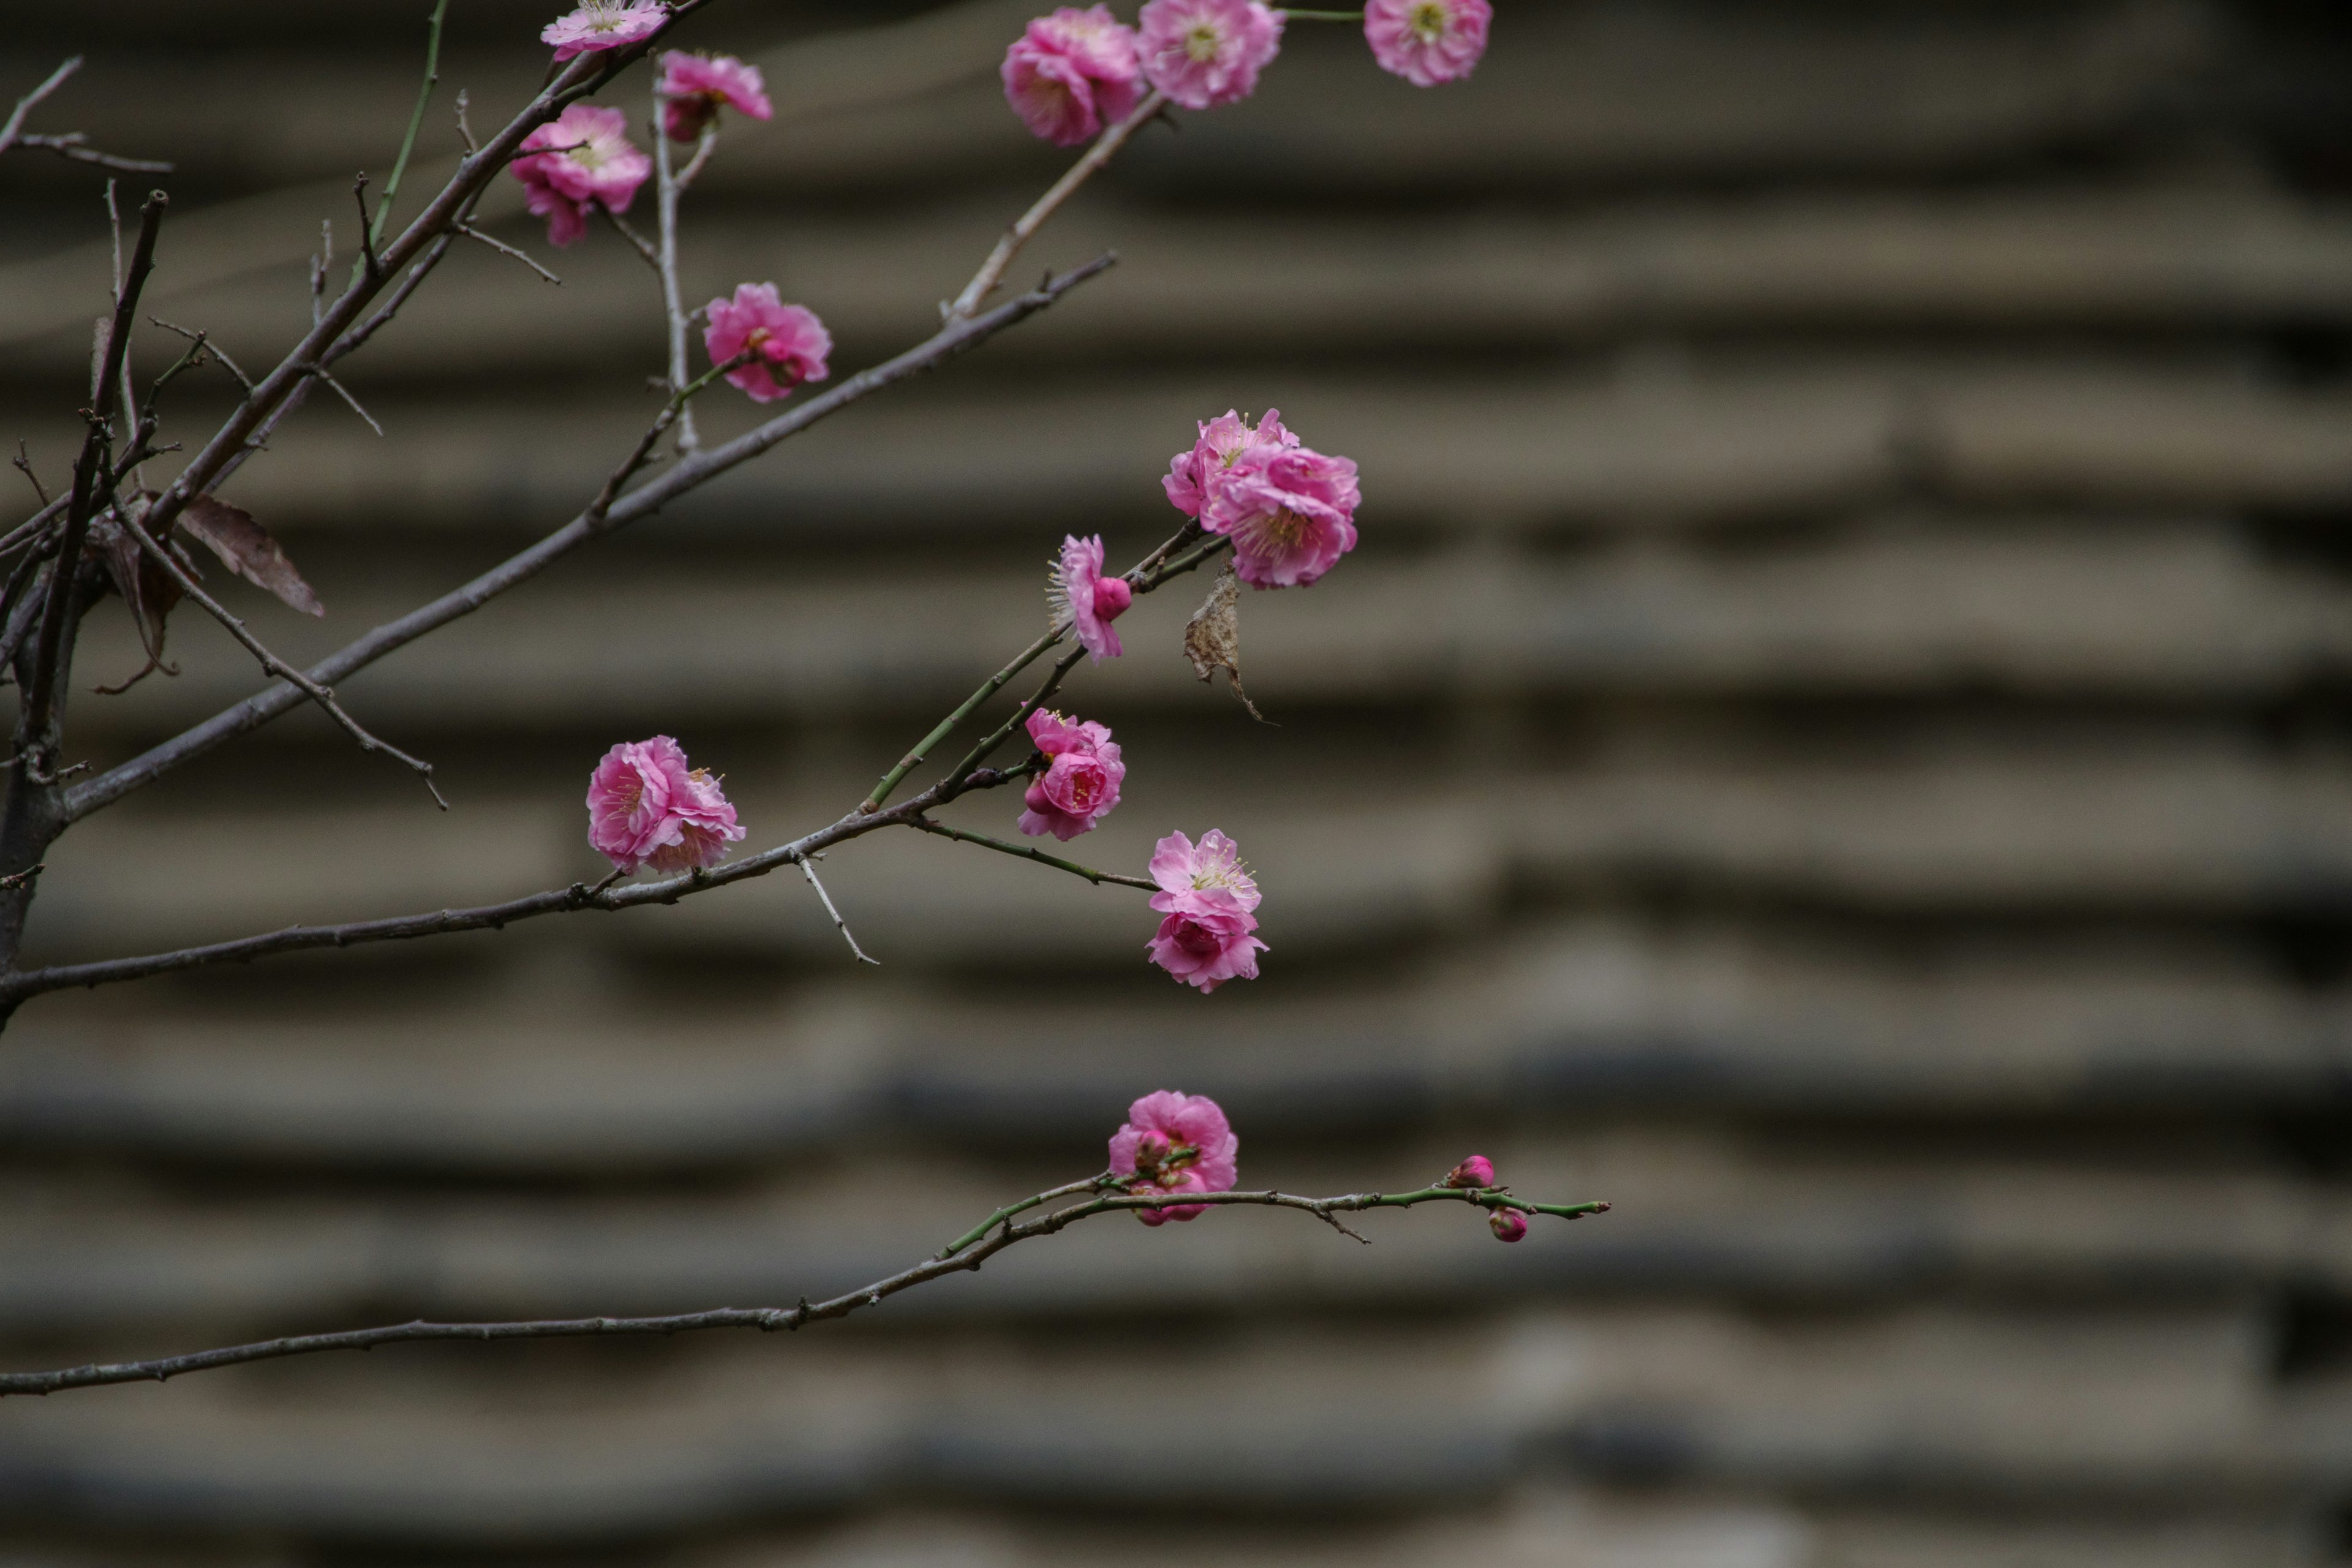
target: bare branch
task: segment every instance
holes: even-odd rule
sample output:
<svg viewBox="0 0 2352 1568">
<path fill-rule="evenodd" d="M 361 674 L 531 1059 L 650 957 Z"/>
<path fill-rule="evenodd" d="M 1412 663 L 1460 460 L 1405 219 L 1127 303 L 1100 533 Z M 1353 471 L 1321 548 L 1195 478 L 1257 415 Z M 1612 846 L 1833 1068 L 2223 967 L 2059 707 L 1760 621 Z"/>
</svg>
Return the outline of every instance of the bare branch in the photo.
<svg viewBox="0 0 2352 1568">
<path fill-rule="evenodd" d="M 83 57 L 78 55 L 69 58 L 30 91 L 17 100 L 5 121 L 0 123 L 0 152 L 5 152 L 19 141 L 23 126 L 31 110 L 62 86 L 84 63 Z"/>
<path fill-rule="evenodd" d="M 49 151 L 70 161 L 84 163 L 120 174 L 172 174 L 176 166 L 169 161 L 136 159 L 109 153 L 86 146 L 87 137 L 79 132 L 51 135 L 29 133 L 19 134 L 12 145 L 19 149 Z"/>
<path fill-rule="evenodd" d="M 812 855 L 802 858 L 799 864 L 809 883 L 816 892 L 829 915 L 858 961 L 872 965 L 878 966 L 878 961 L 872 958 L 860 948 L 829 894 L 817 876 L 813 862 L 822 855 Z"/>
<path fill-rule="evenodd" d="M 662 293 L 667 332 L 669 385 L 674 390 L 687 384 L 688 321 L 678 278 L 677 257 L 678 208 L 680 196 L 715 144 L 715 130 L 708 126 L 702 132 L 695 159 L 685 176 L 674 174 L 672 147 L 662 121 L 665 100 L 656 79 L 654 95 L 655 110 L 652 124 L 657 186 L 658 249 L 655 259 Z M 700 446 L 690 408 L 682 409 L 677 422 L 677 450 L 688 455 Z"/>
<path fill-rule="evenodd" d="M 19 452 L 11 461 L 11 465 L 22 472 L 34 489 L 44 510 L 47 508 L 50 499 L 37 476 L 30 461 L 26 443 L 20 437 Z"/>
<path fill-rule="evenodd" d="M 348 406 L 362 419 L 379 437 L 384 435 L 383 427 L 345 386 L 322 366 L 313 366 L 310 374 L 335 392 Z"/>
<path fill-rule="evenodd" d="M 520 248 L 510 246 L 466 223 L 458 223 L 453 226 L 456 232 L 474 239 L 498 252 L 519 260 L 550 283 L 561 286 L 562 280 Z"/>
<path fill-rule="evenodd" d="M 119 513 L 119 521 L 152 560 L 172 577 L 184 595 L 220 623 L 272 675 L 294 684 L 320 707 L 367 752 L 382 752 L 418 773 L 441 810 L 449 809 L 433 780 L 433 766 L 381 740 L 361 726 L 340 704 L 332 690 L 313 681 L 278 657 L 251 634 L 245 623 L 205 592 L 179 561 L 147 532 L 126 509 Z"/>
<path fill-rule="evenodd" d="M 696 453 L 657 479 L 620 498 L 601 516 L 586 511 L 544 539 L 459 588 L 370 633 L 310 668 L 310 678 L 328 687 L 435 629 L 472 612 L 595 538 L 655 513 L 669 502 L 873 393 L 940 365 L 1053 304 L 1069 291 L 1116 264 L 1116 256 L 1108 253 L 972 319 L 950 321 L 927 341 L 720 446 Z M 68 821 L 100 809 L 198 755 L 298 706 L 305 697 L 290 685 L 267 689 L 68 793 L 66 806 Z"/>
<path fill-rule="evenodd" d="M 1069 872 L 1097 885 L 1107 882 L 1158 892 L 1159 885 L 1151 879 L 1096 870 L 1047 854 L 1034 847 L 1015 844 L 940 824 L 921 816 L 910 818 L 908 825 L 930 834 L 993 849 L 1002 853 Z"/>
<path fill-rule="evenodd" d="M 613 228 L 635 248 L 645 261 L 659 275 L 662 268 L 660 254 L 654 243 L 630 226 L 619 215 L 601 203 L 596 203 L 596 209 Z"/>
<path fill-rule="evenodd" d="M 728 1308 L 662 1317 L 577 1319 L 462 1323 L 414 1322 L 361 1330 L 284 1338 L 142 1362 L 91 1364 L 52 1372 L 0 1374 L 0 1395 L 41 1394 L 103 1384 L 154 1381 L 217 1367 L 328 1352 L 425 1341 L 491 1341 L 617 1335 L 664 1335 L 726 1328 L 792 1330 L 878 1305 L 888 1297 L 955 1273 L 977 1271 L 989 1258 L 1025 1240 L 1053 1235 L 1083 1218 L 1122 1210 L 1142 1211 L 1178 1206 L 1262 1206 L 1302 1211 L 1364 1241 L 1336 1217 L 1339 1214 L 1447 1202 L 1571 1219 L 1609 1211 L 1608 1202 L 1555 1205 L 1525 1203 L 1498 1189 L 1477 1190 L 1439 1186 L 1395 1194 L 1362 1193 L 1317 1198 L 1270 1191 L 1138 1194 L 1120 1190 L 1129 1180 L 1106 1173 L 1002 1208 L 963 1239 L 910 1268 L 826 1300 L 784 1308 Z M 1087 1194 L 1088 1199 L 1024 1222 L 1013 1216 L 1065 1196 Z"/>
</svg>

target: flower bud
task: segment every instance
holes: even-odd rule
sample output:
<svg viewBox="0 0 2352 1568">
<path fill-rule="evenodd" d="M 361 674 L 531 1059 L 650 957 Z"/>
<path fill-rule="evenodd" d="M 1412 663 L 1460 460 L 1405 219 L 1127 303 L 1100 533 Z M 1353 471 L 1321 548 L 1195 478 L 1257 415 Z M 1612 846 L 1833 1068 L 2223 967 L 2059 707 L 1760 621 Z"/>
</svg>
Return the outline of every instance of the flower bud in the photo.
<svg viewBox="0 0 2352 1568">
<path fill-rule="evenodd" d="M 1473 1154 L 1455 1166 L 1445 1179 L 1444 1184 L 1454 1188 L 1475 1189 L 1489 1188 L 1496 1185 L 1496 1172 L 1492 1162 L 1484 1155 Z"/>
<path fill-rule="evenodd" d="M 1527 1216 L 1517 1209 L 1497 1208 L 1490 1211 L 1488 1221 L 1489 1227 L 1497 1239 L 1506 1243 L 1516 1243 L 1524 1237 L 1528 1229 Z"/>
<path fill-rule="evenodd" d="M 1099 579 L 1096 586 L 1096 608 L 1098 618 L 1107 622 L 1124 613 L 1132 604 L 1132 587 L 1123 577 L 1109 576 Z"/>
</svg>

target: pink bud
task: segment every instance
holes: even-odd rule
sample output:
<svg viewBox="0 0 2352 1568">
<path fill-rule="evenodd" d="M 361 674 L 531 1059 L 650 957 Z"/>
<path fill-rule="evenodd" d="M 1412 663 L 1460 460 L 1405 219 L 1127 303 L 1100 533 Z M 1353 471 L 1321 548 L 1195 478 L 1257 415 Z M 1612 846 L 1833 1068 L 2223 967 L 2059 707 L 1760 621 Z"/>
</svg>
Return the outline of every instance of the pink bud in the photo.
<svg viewBox="0 0 2352 1568">
<path fill-rule="evenodd" d="M 1496 1172 L 1492 1162 L 1484 1155 L 1473 1154 L 1455 1166 L 1445 1179 L 1444 1185 L 1455 1188 L 1475 1189 L 1489 1188 L 1496 1185 Z"/>
<path fill-rule="evenodd" d="M 1515 1243 L 1522 1239 L 1528 1229 L 1525 1214 L 1514 1209 L 1497 1208 L 1490 1211 L 1488 1222 L 1490 1229 L 1498 1240 L 1507 1243 Z"/>
<path fill-rule="evenodd" d="M 1107 577 L 1097 581 L 1095 590 L 1095 611 L 1097 617 L 1105 622 L 1115 619 L 1130 606 L 1132 602 L 1132 588 L 1123 577 Z"/>
</svg>

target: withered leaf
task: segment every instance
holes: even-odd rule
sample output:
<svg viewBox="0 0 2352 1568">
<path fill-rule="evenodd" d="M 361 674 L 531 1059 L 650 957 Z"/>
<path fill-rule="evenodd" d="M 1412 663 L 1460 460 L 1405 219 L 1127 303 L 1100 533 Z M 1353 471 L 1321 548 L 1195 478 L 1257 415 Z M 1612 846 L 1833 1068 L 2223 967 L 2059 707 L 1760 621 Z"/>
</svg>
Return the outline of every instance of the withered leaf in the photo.
<svg viewBox="0 0 2352 1568">
<path fill-rule="evenodd" d="M 181 511 L 179 521 L 188 532 L 206 545 L 227 567 L 252 583 L 269 591 L 289 607 L 314 616 L 323 616 L 323 606 L 275 539 L 245 510 L 207 495 L 195 498 Z"/>
<path fill-rule="evenodd" d="M 178 582 L 152 559 L 121 522 L 110 515 L 93 520 L 84 550 L 103 563 L 110 586 L 122 597 L 131 614 L 148 658 L 146 666 L 120 686 L 97 688 L 101 694 L 119 694 L 156 668 L 173 676 L 178 671 L 163 660 L 168 615 L 184 596 Z M 120 504 L 131 509 L 133 517 L 142 514 L 152 495 L 125 496 Z"/>
<path fill-rule="evenodd" d="M 1202 682 L 1209 683 L 1217 668 L 1225 671 L 1233 693 L 1259 722 L 1267 722 L 1244 692 L 1238 670 L 1238 611 L 1239 582 L 1230 561 L 1221 572 L 1205 601 L 1186 623 L 1182 649 Z"/>
</svg>

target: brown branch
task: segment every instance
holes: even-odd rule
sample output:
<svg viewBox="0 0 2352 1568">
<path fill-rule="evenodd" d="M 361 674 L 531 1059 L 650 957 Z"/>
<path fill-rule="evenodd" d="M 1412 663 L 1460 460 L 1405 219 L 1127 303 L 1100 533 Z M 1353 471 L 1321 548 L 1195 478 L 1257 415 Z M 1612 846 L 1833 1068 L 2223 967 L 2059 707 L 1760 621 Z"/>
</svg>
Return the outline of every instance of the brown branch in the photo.
<svg viewBox="0 0 2352 1568">
<path fill-rule="evenodd" d="M 226 1366 L 330 1352 L 426 1341 L 493 1341 L 625 1335 L 667 1335 L 719 1329 L 795 1330 L 808 1323 L 843 1318 L 905 1290 L 960 1272 L 977 1272 L 987 1259 L 1024 1241 L 1054 1235 L 1082 1219 L 1121 1210 L 1144 1211 L 1181 1205 L 1275 1207 L 1304 1212 L 1364 1242 L 1338 1215 L 1453 1200 L 1486 1209 L 1506 1208 L 1572 1219 L 1610 1210 L 1606 1201 L 1568 1205 L 1529 1204 L 1495 1189 L 1475 1190 L 1439 1186 L 1396 1194 L 1361 1193 L 1318 1198 L 1270 1191 L 1139 1195 L 1125 1192 L 1122 1180 L 1108 1173 L 1001 1209 L 963 1240 L 906 1269 L 824 1301 L 786 1307 L 726 1308 L 659 1317 L 610 1317 L 461 1323 L 413 1322 L 337 1332 L 289 1337 L 140 1362 L 96 1363 L 59 1371 L 0 1374 L 0 1395 L 43 1395 L 81 1387 L 152 1381 Z M 1085 1201 L 1025 1220 L 1013 1216 L 1064 1196 L 1088 1194 Z"/>
<path fill-rule="evenodd" d="M 1006 230 L 983 264 L 952 303 L 942 307 L 942 316 L 950 320 L 970 317 L 998 285 L 1023 246 L 1091 176 L 1104 167 L 1132 135 L 1167 105 L 1166 96 L 1154 88 L 1126 119 L 1104 131 L 1091 148 L 1035 204 Z"/>
<path fill-rule="evenodd" d="M 499 253 L 519 260 L 551 284 L 561 286 L 562 279 L 541 265 L 521 249 L 509 245 L 466 223 L 461 222 L 452 226 L 455 232 L 473 239 Z"/>
<path fill-rule="evenodd" d="M 983 313 L 945 323 L 931 338 L 893 359 L 864 371 L 730 442 L 695 453 L 656 479 L 621 497 L 601 517 L 585 511 L 561 529 L 453 592 L 371 632 L 309 669 L 310 678 L 329 687 L 414 640 L 480 607 L 593 539 L 657 512 L 663 506 L 877 391 L 938 366 L 1053 304 L 1064 295 L 1114 265 L 1117 257 L 1108 253 Z M 66 809 L 68 821 L 105 806 L 199 755 L 289 710 L 305 700 L 299 690 L 282 684 L 265 690 L 68 793 Z"/>
<path fill-rule="evenodd" d="M 0 152 L 5 152 L 18 142 L 23 126 L 31 110 L 62 86 L 84 63 L 83 56 L 77 55 L 68 58 L 44 80 L 17 100 L 5 121 L 0 123 Z"/>
<path fill-rule="evenodd" d="M 128 174 L 172 174 L 176 166 L 169 161 L 128 158 L 89 147 L 84 133 L 41 134 L 21 133 L 10 145 L 16 149 L 49 151 L 70 161 L 88 163 L 111 172 Z"/>
</svg>

